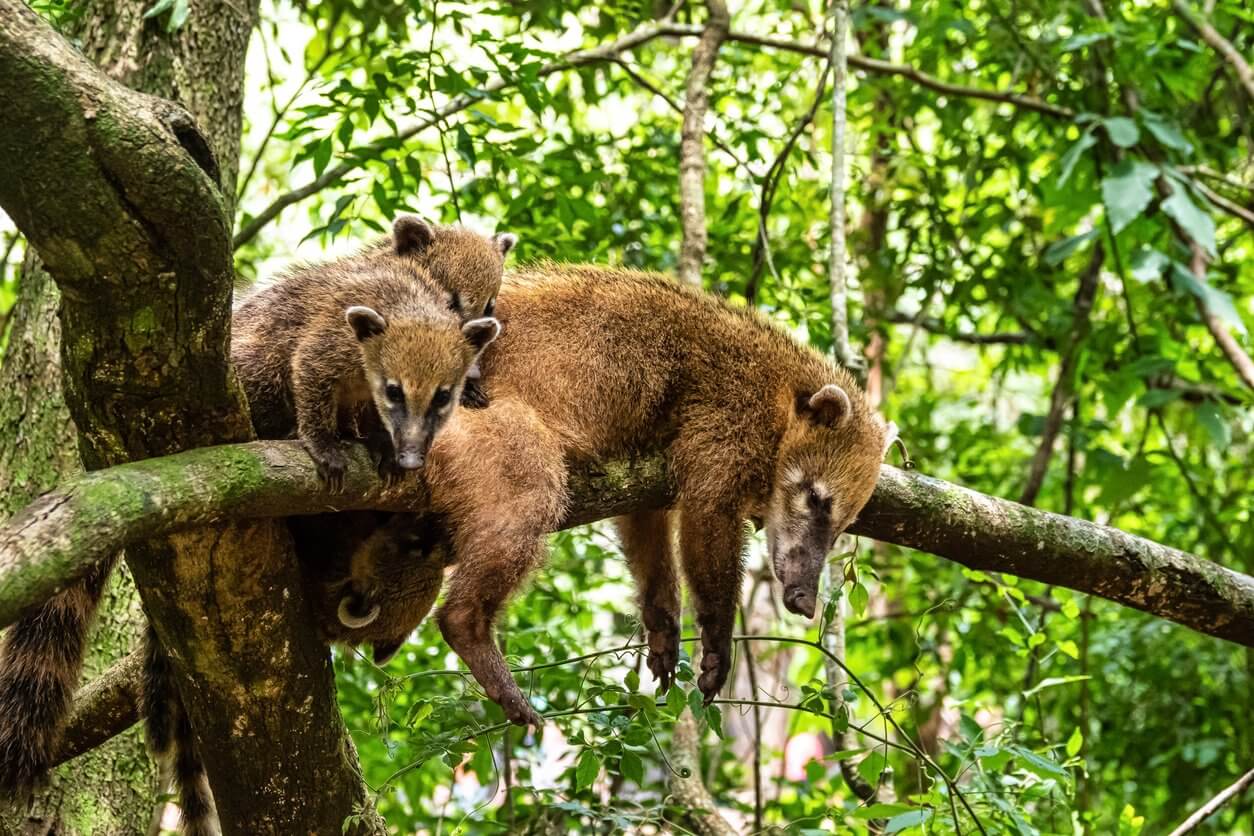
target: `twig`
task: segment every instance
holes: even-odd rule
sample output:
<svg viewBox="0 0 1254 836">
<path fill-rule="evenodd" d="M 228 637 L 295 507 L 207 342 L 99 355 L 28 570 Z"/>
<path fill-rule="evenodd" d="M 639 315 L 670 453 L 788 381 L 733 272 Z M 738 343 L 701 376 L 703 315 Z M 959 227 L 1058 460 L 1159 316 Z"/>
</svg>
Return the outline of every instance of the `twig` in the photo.
<svg viewBox="0 0 1254 836">
<path fill-rule="evenodd" d="M 1254 184 L 1248 184 L 1203 165 L 1187 165 L 1177 167 L 1182 173 L 1204 177 L 1221 182 L 1230 187 L 1254 193 Z"/>
<path fill-rule="evenodd" d="M 1216 192 L 1198 180 L 1193 180 L 1192 185 L 1216 207 L 1234 216 L 1246 223 L 1250 228 L 1254 230 L 1254 210 L 1248 209 Z"/>
<path fill-rule="evenodd" d="M 708 20 L 693 51 L 692 64 L 687 78 L 680 147 L 679 176 L 679 189 L 682 235 L 677 270 L 681 282 L 700 287 L 702 266 L 706 254 L 707 240 L 705 205 L 705 184 L 704 123 L 709 101 L 708 87 L 718 51 L 727 34 L 729 23 L 729 14 L 724 0 L 707 0 Z"/>
<path fill-rule="evenodd" d="M 1027 345 L 1036 342 L 1035 336 L 1028 332 L 995 332 L 987 334 L 972 332 L 956 331 L 946 328 L 944 324 L 935 318 L 920 317 L 906 314 L 900 311 L 892 311 L 882 315 L 882 319 L 890 323 L 916 326 L 927 332 L 955 341 L 976 345 L 994 345 L 998 344 L 1015 345 Z"/>
<path fill-rule="evenodd" d="M 433 81 L 434 42 L 438 23 L 438 0 L 433 0 L 431 10 L 431 31 L 426 58 L 428 95 L 431 104 L 430 115 L 435 122 L 439 139 L 442 156 L 446 169 L 451 198 L 457 219 L 461 222 L 461 214 L 456 185 L 447 146 L 445 123 L 437 106 Z"/>
<path fill-rule="evenodd" d="M 752 768 L 754 796 L 754 830 L 759 832 L 763 828 L 762 757 L 762 728 L 760 706 L 754 705 L 752 709 L 753 735 L 753 764 Z M 758 695 L 758 685 L 755 660 L 751 649 L 743 653 L 751 694 Z M 742 629 L 749 631 L 748 612 L 756 598 L 757 583 L 749 596 L 749 608 L 742 606 L 740 610 Z"/>
<path fill-rule="evenodd" d="M 1172 5 L 1176 10 L 1198 33 L 1204 40 L 1218 52 L 1232 67 L 1250 99 L 1254 103 L 1254 70 L 1235 47 L 1206 20 L 1200 17 L 1186 0 L 1172 0 Z"/>
<path fill-rule="evenodd" d="M 847 128 L 847 60 L 846 47 L 849 11 L 848 0 L 833 0 L 832 6 L 833 28 L 829 61 L 833 75 L 832 106 L 833 110 L 831 147 L 832 161 L 830 187 L 830 214 L 829 292 L 831 305 L 833 353 L 840 364 L 851 370 L 862 368 L 860 358 L 856 358 L 850 344 L 848 322 L 845 182 L 846 178 Z"/>
<path fill-rule="evenodd" d="M 1195 303 L 1204 323 L 1221 350 L 1241 379 L 1249 387 L 1254 390 L 1254 360 L 1245 352 L 1231 332 L 1228 326 L 1207 304 L 1201 295 L 1193 293 Z M 1205 249 L 1181 230 L 1177 231 L 1187 243 L 1191 251 L 1190 268 L 1196 282 L 1203 287 L 1206 285 L 1206 269 L 1208 261 Z"/>
<path fill-rule="evenodd" d="M 1172 831 L 1168 836 L 1183 836 L 1197 828 L 1205 819 L 1212 815 L 1223 806 L 1243 794 L 1249 787 L 1254 786 L 1254 769 L 1251 769 L 1231 785 L 1216 795 Z"/>
<path fill-rule="evenodd" d="M 1061 428 L 1065 411 L 1074 391 L 1075 384 L 1074 377 L 1081 346 L 1090 329 L 1090 316 L 1099 283 L 1098 279 L 1104 259 L 1104 248 L 1100 242 L 1094 245 L 1094 251 L 1080 280 L 1073 306 L 1073 326 L 1068 345 L 1059 367 L 1058 377 L 1051 395 L 1051 404 L 1045 420 L 1040 443 L 1032 460 L 1027 481 L 1019 500 L 1021 504 L 1033 506 L 1043 484 L 1057 435 Z"/>
</svg>

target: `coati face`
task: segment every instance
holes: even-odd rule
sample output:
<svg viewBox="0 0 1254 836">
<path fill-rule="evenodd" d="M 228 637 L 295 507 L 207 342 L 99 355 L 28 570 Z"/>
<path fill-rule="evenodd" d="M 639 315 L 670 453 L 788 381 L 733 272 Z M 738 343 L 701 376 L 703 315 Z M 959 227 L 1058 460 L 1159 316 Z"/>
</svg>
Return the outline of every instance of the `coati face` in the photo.
<svg viewBox="0 0 1254 836">
<path fill-rule="evenodd" d="M 775 575 L 784 587 L 783 601 L 788 611 L 811 618 L 815 613 L 821 571 L 838 535 L 846 529 L 871 496 L 876 483 L 883 454 L 891 440 L 882 419 L 854 407 L 844 389 L 833 383 L 813 392 L 797 393 L 793 415 L 780 446 L 775 475 L 765 520 L 769 550 Z"/>
<path fill-rule="evenodd" d="M 374 662 L 381 665 L 390 659 L 431 610 L 442 584 L 444 571 L 453 554 L 441 521 L 434 515 L 396 514 L 362 541 L 354 550 L 345 567 L 341 556 L 338 571 L 322 578 L 316 592 L 318 620 L 326 640 L 351 645 L 372 644 Z"/>
<path fill-rule="evenodd" d="M 361 344 L 365 375 L 378 415 L 391 437 L 397 464 L 404 469 L 416 469 L 421 467 L 434 436 L 447 420 L 458 402 L 467 372 L 483 350 L 500 332 L 499 322 L 491 317 L 474 319 L 457 328 L 450 322 L 402 319 L 389 323 L 382 315 L 368 307 L 355 306 L 347 309 L 345 316 Z"/>
<path fill-rule="evenodd" d="M 464 321 L 493 315 L 502 276 L 504 259 L 517 243 L 517 236 L 510 233 L 498 233 L 489 237 L 461 227 L 432 225 L 415 216 L 405 215 L 397 218 L 393 226 L 393 244 L 397 255 L 414 258 L 449 295 L 448 306 Z"/>
</svg>

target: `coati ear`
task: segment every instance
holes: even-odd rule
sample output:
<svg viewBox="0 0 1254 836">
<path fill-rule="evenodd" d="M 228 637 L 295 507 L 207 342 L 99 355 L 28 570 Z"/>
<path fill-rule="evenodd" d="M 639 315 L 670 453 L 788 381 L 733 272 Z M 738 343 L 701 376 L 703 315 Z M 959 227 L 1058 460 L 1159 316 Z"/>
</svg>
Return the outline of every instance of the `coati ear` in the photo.
<svg viewBox="0 0 1254 836">
<path fill-rule="evenodd" d="M 345 312 L 345 318 L 348 324 L 353 328 L 358 340 L 363 342 L 372 337 L 377 336 L 385 332 L 387 327 L 386 320 L 379 314 L 371 308 L 363 306 L 351 306 Z"/>
<path fill-rule="evenodd" d="M 405 642 L 405 637 L 402 638 L 372 643 L 372 651 L 373 660 L 376 665 L 383 665 L 392 658 Z"/>
<path fill-rule="evenodd" d="M 368 626 L 377 619 L 381 611 L 380 605 L 376 602 L 365 613 L 361 611 L 365 603 L 360 596 L 349 594 L 341 598 L 337 612 L 337 616 L 342 625 L 350 629 L 358 629 Z"/>
<path fill-rule="evenodd" d="M 511 233 L 496 233 L 492 239 L 498 250 L 503 257 L 511 251 L 517 243 L 517 236 Z"/>
<path fill-rule="evenodd" d="M 799 394 L 797 398 L 797 412 L 815 422 L 833 428 L 839 426 L 848 416 L 851 410 L 851 403 L 846 391 L 837 384 L 827 384 L 811 395 Z"/>
<path fill-rule="evenodd" d="M 894 421 L 888 421 L 884 430 L 884 439 L 882 455 L 886 455 L 899 436 L 899 430 Z"/>
<path fill-rule="evenodd" d="M 401 215 L 394 220 L 393 235 L 395 252 L 399 255 L 419 255 L 434 242 L 434 230 L 430 224 L 414 215 Z"/>
<path fill-rule="evenodd" d="M 480 352 L 499 335 L 501 328 L 499 321 L 491 317 L 483 317 L 468 321 L 462 327 L 462 333 L 470 345 L 475 348 L 476 352 Z"/>
</svg>

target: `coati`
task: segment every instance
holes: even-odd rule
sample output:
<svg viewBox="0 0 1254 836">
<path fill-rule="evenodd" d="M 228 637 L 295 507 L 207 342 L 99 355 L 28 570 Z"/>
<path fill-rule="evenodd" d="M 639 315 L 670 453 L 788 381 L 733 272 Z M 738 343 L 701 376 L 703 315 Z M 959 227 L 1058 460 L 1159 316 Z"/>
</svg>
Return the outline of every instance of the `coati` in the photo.
<svg viewBox="0 0 1254 836">
<path fill-rule="evenodd" d="M 364 511 L 289 518 L 288 524 L 293 536 L 306 592 L 322 637 L 326 642 L 354 646 L 370 643 L 375 664 L 387 663 L 430 611 L 442 585 L 444 568 L 452 557 L 443 522 L 435 516 Z"/>
<path fill-rule="evenodd" d="M 517 243 L 517 237 L 510 233 L 500 233 L 487 237 L 462 227 L 431 224 L 414 215 L 401 215 L 395 220 L 391 237 L 377 240 L 363 249 L 356 257 L 375 263 L 381 258 L 394 257 L 421 268 L 447 297 L 449 307 L 466 322 L 472 319 L 492 316 L 501 281 L 504 259 Z M 462 394 L 462 405 L 480 409 L 487 404 L 480 382 L 479 370 L 477 364 L 470 367 Z"/>
<path fill-rule="evenodd" d="M 357 257 L 298 270 L 246 298 L 233 317 L 232 358 L 248 398 L 255 428 L 261 438 L 280 438 L 294 430 L 332 491 L 341 489 L 347 461 L 339 440 L 363 434 L 384 478 L 390 480 L 421 466 L 430 442 L 458 402 L 466 373 L 484 347 L 499 334 L 499 322 L 487 316 L 464 323 L 430 291 L 423 269 L 395 257 L 368 259 Z"/>
<path fill-rule="evenodd" d="M 457 567 L 437 617 L 442 633 L 484 689 L 514 724 L 537 724 L 540 719 L 512 678 L 492 635 L 492 623 L 506 601 L 543 556 L 544 536 L 565 514 L 568 470 L 576 463 L 661 451 L 678 486 L 677 514 L 644 510 L 619 520 L 624 549 L 639 590 L 651 670 L 663 688 L 669 686 L 678 660 L 680 612 L 670 525 L 678 526 L 680 563 L 695 603 L 703 650 L 698 685 L 708 702 L 724 684 L 730 668 L 732 631 L 741 583 L 745 520 L 764 518 L 771 557 L 789 611 L 810 617 L 815 611 L 819 575 L 829 550 L 872 493 L 890 434 L 847 372 L 750 311 L 740 310 L 662 276 L 609 268 L 547 264 L 506 276 L 497 306 L 504 333 L 480 358 L 493 400 L 489 409 L 468 412 L 434 442 L 424 472 L 435 510 L 449 517 Z"/>
</svg>

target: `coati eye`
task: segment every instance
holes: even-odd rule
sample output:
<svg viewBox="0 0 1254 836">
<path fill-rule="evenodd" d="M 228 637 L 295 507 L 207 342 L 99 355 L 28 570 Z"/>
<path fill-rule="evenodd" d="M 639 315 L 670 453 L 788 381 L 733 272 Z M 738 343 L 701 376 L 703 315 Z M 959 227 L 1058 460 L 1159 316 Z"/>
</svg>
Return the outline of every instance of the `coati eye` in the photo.
<svg viewBox="0 0 1254 836">
<path fill-rule="evenodd" d="M 483 317 L 490 317 L 494 314 L 495 300 L 493 299 L 489 299 L 484 308 L 483 313 Z"/>
<path fill-rule="evenodd" d="M 823 499 L 813 487 L 807 488 L 807 500 L 810 506 L 817 510 L 821 510 L 825 504 Z"/>
<path fill-rule="evenodd" d="M 436 391 L 432 399 L 432 406 L 438 409 L 443 407 L 448 404 L 451 398 L 451 391 L 445 387 Z"/>
<path fill-rule="evenodd" d="M 404 399 L 404 394 L 402 386 L 396 383 L 387 383 L 385 390 L 386 397 L 393 403 L 401 403 Z"/>
</svg>

